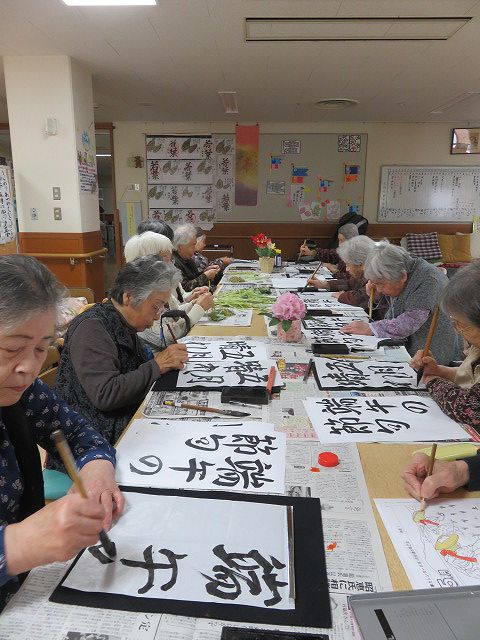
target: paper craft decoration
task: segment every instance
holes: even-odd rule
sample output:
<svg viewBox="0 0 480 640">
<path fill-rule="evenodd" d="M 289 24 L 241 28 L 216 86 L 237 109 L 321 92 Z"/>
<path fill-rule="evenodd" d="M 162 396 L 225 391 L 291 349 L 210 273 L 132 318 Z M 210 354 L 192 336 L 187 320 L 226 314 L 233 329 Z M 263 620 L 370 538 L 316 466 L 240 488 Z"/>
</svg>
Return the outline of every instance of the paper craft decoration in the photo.
<svg viewBox="0 0 480 640">
<path fill-rule="evenodd" d="M 270 172 L 273 170 L 278 170 L 279 168 L 282 163 L 282 159 L 280 156 L 276 156 L 270 155 Z M 268 193 L 268 188 L 267 191 Z"/>
<path fill-rule="evenodd" d="M 307 413 L 321 443 L 340 442 L 397 442 L 457 440 L 465 440 L 469 437 L 463 428 L 443 413 L 433 399 L 414 395 L 404 396 L 365 397 L 308 398 L 304 401 Z"/>
<path fill-rule="evenodd" d="M 315 363 L 315 370 L 318 386 L 323 389 L 412 389 L 424 388 L 422 382 L 418 388 L 416 371 L 405 362 L 387 362 L 370 359 L 366 361 L 353 361 L 344 359 L 326 358 L 316 358 Z"/>
<path fill-rule="evenodd" d="M 237 422 L 233 427 L 224 421 L 211 423 L 193 422 L 135 420 L 116 448 L 117 456 L 116 478 L 118 483 L 134 486 L 165 488 L 181 488 L 215 490 L 229 490 L 260 493 L 284 493 L 286 438 L 284 433 L 275 433 L 273 424 L 252 421 L 247 423 Z"/>
<path fill-rule="evenodd" d="M 360 165 L 354 165 L 344 164 L 344 182 L 347 183 L 357 182 L 359 177 L 360 169 Z"/>
<path fill-rule="evenodd" d="M 412 499 L 375 499 L 376 506 L 409 579 L 413 589 L 466 586 L 480 584 L 480 500 L 467 498 L 455 499 L 442 498 L 434 501 L 428 501 L 426 511 L 418 513 L 419 503 Z"/>
<path fill-rule="evenodd" d="M 282 154 L 301 154 L 301 140 L 282 140 Z"/>
<path fill-rule="evenodd" d="M 331 328 L 314 328 L 310 329 L 303 329 L 303 333 L 308 340 L 323 344 L 346 344 L 351 350 L 364 351 L 376 351 L 378 347 L 379 338 L 375 336 L 352 335 L 341 333 L 341 331 Z"/>
<path fill-rule="evenodd" d="M 237 362 L 247 360 L 266 360 L 268 356 L 265 343 L 253 340 L 237 339 L 225 339 L 211 340 L 201 337 L 187 337 L 178 341 L 186 345 L 190 363 L 198 361 L 202 362 L 209 361 L 221 362 L 228 361 L 233 361 Z"/>
<path fill-rule="evenodd" d="M 286 185 L 285 181 L 267 181 L 266 186 L 266 193 L 269 195 L 285 195 L 286 191 Z"/>
<path fill-rule="evenodd" d="M 278 496 L 249 496 L 221 493 L 212 498 L 201 492 L 124 488 L 127 505 L 123 515 L 109 533 L 117 546 L 117 556 L 114 561 L 106 556 L 98 544 L 80 554 L 50 599 L 56 602 L 105 608 L 172 614 L 248 622 L 315 627 L 330 627 L 331 623 L 319 500 Z M 287 506 L 293 506 L 293 565 L 290 566 L 288 543 Z M 289 598 L 295 580 L 295 600 Z"/>
</svg>

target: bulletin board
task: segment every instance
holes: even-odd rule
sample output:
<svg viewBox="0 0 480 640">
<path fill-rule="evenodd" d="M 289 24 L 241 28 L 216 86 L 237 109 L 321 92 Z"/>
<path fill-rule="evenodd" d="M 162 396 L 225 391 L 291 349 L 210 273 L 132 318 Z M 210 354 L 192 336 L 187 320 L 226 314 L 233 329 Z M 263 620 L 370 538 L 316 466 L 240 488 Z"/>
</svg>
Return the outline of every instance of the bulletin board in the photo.
<svg viewBox="0 0 480 640">
<path fill-rule="evenodd" d="M 382 166 L 381 171 L 381 182 L 378 215 L 378 222 L 471 222 L 473 216 L 480 214 L 480 167 L 400 166 Z"/>
<path fill-rule="evenodd" d="M 344 134 L 340 133 L 302 134 L 291 133 L 279 134 L 260 134 L 258 178 L 258 197 L 257 206 L 233 206 L 231 213 L 218 212 L 217 222 L 244 222 L 260 220 L 274 222 L 334 222 L 349 210 L 363 212 L 364 189 L 367 143 L 367 134 Z M 298 175 L 304 181 L 292 183 L 292 164 L 297 170 L 307 169 L 306 175 Z M 303 187 L 303 206 L 293 197 Z"/>
</svg>

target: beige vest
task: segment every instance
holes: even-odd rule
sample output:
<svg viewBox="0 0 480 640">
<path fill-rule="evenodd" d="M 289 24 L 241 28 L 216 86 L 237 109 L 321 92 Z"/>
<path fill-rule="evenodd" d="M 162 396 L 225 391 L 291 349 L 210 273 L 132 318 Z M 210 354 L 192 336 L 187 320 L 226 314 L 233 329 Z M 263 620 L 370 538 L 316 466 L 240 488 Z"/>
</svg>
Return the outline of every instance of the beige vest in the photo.
<svg viewBox="0 0 480 640">
<path fill-rule="evenodd" d="M 455 383 L 460 387 L 465 389 L 470 387 L 474 384 L 480 382 L 480 348 L 471 345 L 466 352 L 466 358 L 458 368 L 455 378 Z"/>
</svg>

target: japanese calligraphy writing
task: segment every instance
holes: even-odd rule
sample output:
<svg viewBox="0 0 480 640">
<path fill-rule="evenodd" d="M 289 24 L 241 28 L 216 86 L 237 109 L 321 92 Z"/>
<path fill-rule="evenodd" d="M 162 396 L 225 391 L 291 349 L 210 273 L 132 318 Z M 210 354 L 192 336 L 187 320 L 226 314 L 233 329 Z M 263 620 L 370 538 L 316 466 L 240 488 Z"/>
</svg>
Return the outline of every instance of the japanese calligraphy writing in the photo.
<svg viewBox="0 0 480 640">
<path fill-rule="evenodd" d="M 354 362 L 346 360 L 322 358 L 316 362 L 316 367 L 321 386 L 327 388 L 345 387 L 350 389 L 363 388 L 417 388 L 416 373 L 407 363 L 382 362 L 371 360 L 363 362 Z"/>
</svg>

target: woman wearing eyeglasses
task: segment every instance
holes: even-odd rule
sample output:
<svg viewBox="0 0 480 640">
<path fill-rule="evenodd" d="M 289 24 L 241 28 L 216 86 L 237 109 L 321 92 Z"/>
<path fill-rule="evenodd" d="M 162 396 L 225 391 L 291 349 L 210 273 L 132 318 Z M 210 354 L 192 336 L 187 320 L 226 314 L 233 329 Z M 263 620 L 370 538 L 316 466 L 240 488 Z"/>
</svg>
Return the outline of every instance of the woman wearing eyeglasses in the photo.
<svg viewBox="0 0 480 640">
<path fill-rule="evenodd" d="M 172 344 L 153 357 L 142 344 L 137 334 L 152 325 L 160 316 L 180 278 L 177 269 L 170 263 L 164 262 L 157 256 L 147 256 L 136 259 L 129 263 L 119 272 L 106 303 L 96 304 L 73 320 L 67 332 L 57 375 L 56 389 L 66 402 L 92 423 L 108 442 L 115 443 L 139 406 L 154 381 L 161 375 L 173 369 L 181 370 L 188 358 L 185 344 Z M 63 470 L 63 466 L 57 456 L 48 458 L 48 468 Z"/>
<path fill-rule="evenodd" d="M 476 427 L 480 427 L 480 265 L 474 263 L 460 270 L 449 282 L 442 296 L 441 305 L 444 312 L 448 314 L 456 330 L 469 345 L 465 359 L 459 367 L 440 366 L 432 355 L 422 357 L 422 350 L 417 351 L 411 362 L 411 366 L 417 369 L 424 367 L 423 379 L 431 395 L 446 414 L 455 420 Z"/>
</svg>

